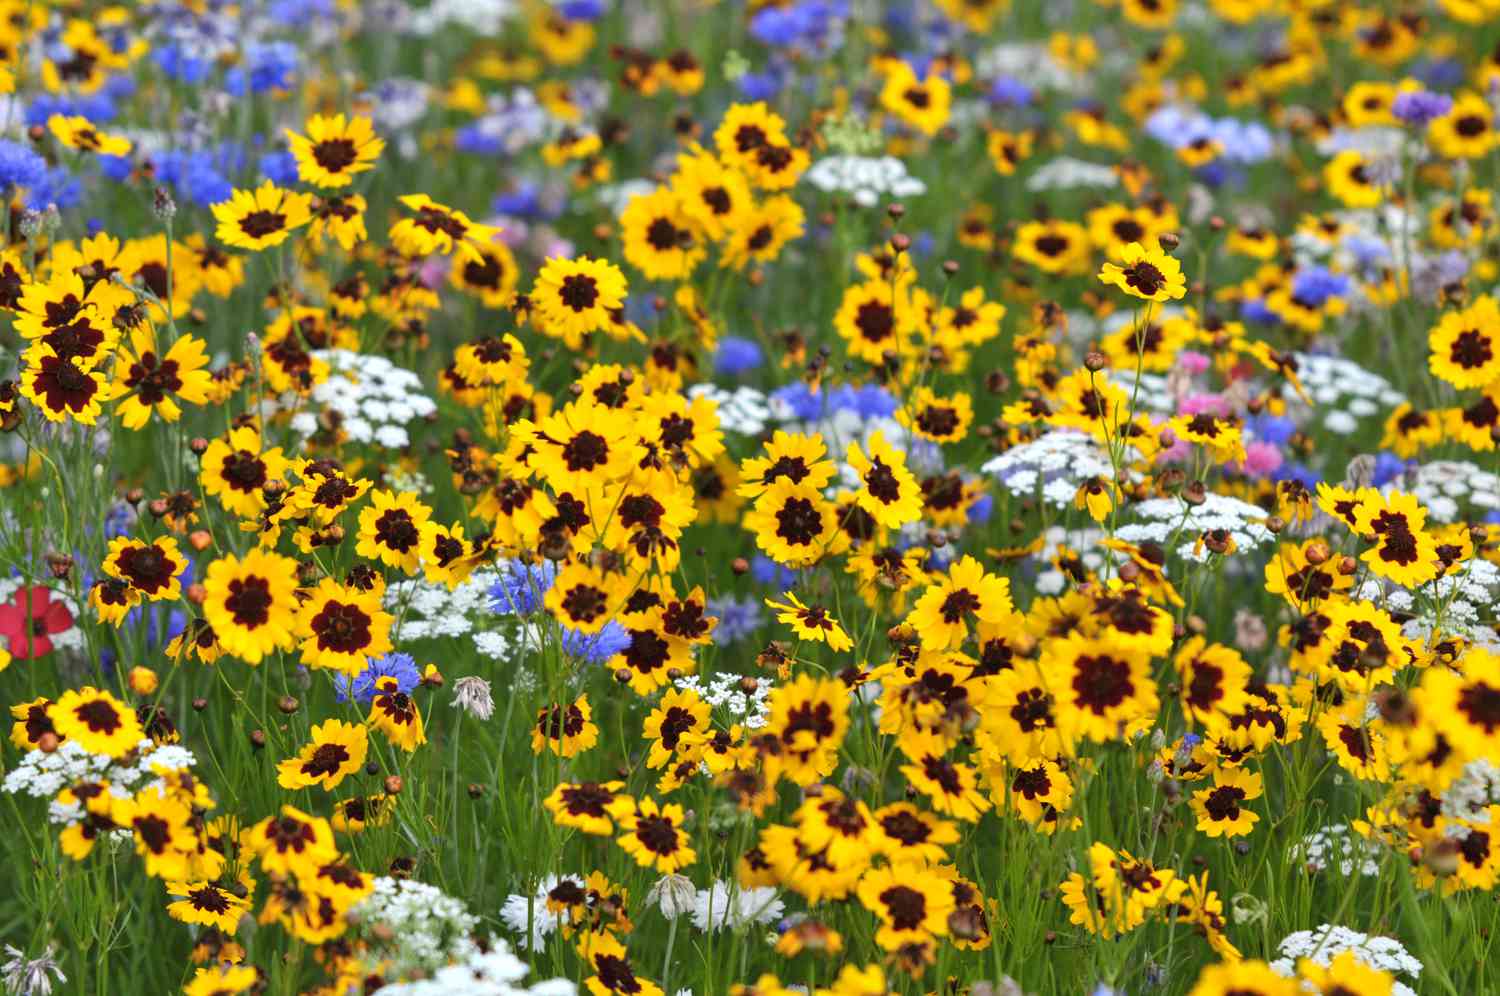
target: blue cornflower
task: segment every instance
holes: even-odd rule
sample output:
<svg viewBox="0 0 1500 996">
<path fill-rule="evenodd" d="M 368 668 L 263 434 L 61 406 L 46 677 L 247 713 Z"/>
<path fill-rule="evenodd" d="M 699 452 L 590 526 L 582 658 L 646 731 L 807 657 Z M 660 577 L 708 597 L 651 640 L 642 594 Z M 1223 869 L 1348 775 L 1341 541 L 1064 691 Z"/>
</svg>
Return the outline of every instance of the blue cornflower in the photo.
<svg viewBox="0 0 1500 996">
<path fill-rule="evenodd" d="M 297 48 L 289 42 L 251 43 L 246 48 L 243 64 L 231 70 L 225 77 L 225 89 L 235 96 L 243 96 L 247 93 L 260 93 L 275 89 L 284 90 L 291 88 L 292 78 L 297 70 L 299 57 Z"/>
<path fill-rule="evenodd" d="M 555 8 L 561 16 L 570 21 L 596 21 L 602 18 L 607 11 L 607 5 L 605 0 L 564 0 Z"/>
<path fill-rule="evenodd" d="M 336 10 L 332 0 L 273 0 L 268 9 L 268 14 L 272 20 L 282 25 L 295 28 L 307 26 L 319 20 L 328 20 L 334 17 Z"/>
<path fill-rule="evenodd" d="M 409 693 L 421 682 L 422 674 L 412 656 L 399 652 L 394 652 L 368 662 L 364 670 L 354 677 L 352 685 L 347 675 L 341 674 L 335 675 L 335 690 L 337 701 L 342 702 L 348 701 L 351 695 L 355 702 L 368 705 L 378 692 L 376 681 L 382 678 L 395 678 L 399 692 Z"/>
<path fill-rule="evenodd" d="M 620 623 L 610 620 L 597 633 L 588 633 L 565 627 L 562 632 L 562 646 L 564 651 L 572 656 L 584 659 L 591 663 L 602 664 L 631 646 L 632 638 Z"/>
<path fill-rule="evenodd" d="M 708 615 L 718 618 L 719 622 L 714 631 L 714 643 L 721 646 L 732 644 L 753 634 L 763 624 L 762 601 L 753 597 L 737 598 L 731 594 L 708 599 L 706 607 Z"/>
<path fill-rule="evenodd" d="M 1343 297 L 1349 292 L 1350 282 L 1347 276 L 1336 274 L 1319 265 L 1301 268 L 1294 277 L 1292 283 L 1292 293 L 1295 298 L 1306 305 L 1317 308 L 1321 307 L 1331 298 Z"/>
<path fill-rule="evenodd" d="M 108 94 L 101 92 L 92 95 L 76 97 L 57 95 L 41 95 L 31 100 L 26 109 L 25 121 L 28 126 L 44 126 L 53 115 L 82 116 L 96 124 L 103 124 L 112 121 L 116 115 L 115 103 Z"/>
<path fill-rule="evenodd" d="M 967 512 L 967 521 L 972 524 L 982 524 L 988 522 L 993 514 L 995 501 L 992 495 L 986 493 L 980 495 L 969 508 Z"/>
<path fill-rule="evenodd" d="M 778 564 L 762 554 L 757 554 L 751 561 L 751 575 L 757 582 L 784 590 L 792 587 L 796 582 L 798 576 L 797 572 Z"/>
<path fill-rule="evenodd" d="M 806 421 L 819 418 L 823 411 L 820 393 L 814 392 L 806 384 L 799 381 L 779 388 L 771 393 L 770 400 L 789 410 L 793 418 Z"/>
<path fill-rule="evenodd" d="M 60 210 L 72 207 L 82 199 L 82 185 L 72 173 L 63 167 L 55 167 L 46 171 L 41 182 L 30 187 L 26 199 L 27 206 L 34 210 L 44 210 L 54 204 Z"/>
<path fill-rule="evenodd" d="M 1285 445 L 1296 431 L 1296 423 L 1288 418 L 1263 413 L 1251 416 L 1247 421 L 1246 427 L 1256 440 L 1271 443 L 1279 446 Z"/>
<path fill-rule="evenodd" d="M 1406 461 L 1388 451 L 1381 451 L 1377 455 L 1371 483 L 1378 488 L 1383 487 L 1402 475 L 1412 466 L 1415 465 L 1415 461 Z"/>
<path fill-rule="evenodd" d="M 1410 125 L 1421 127 L 1436 119 L 1445 115 L 1452 109 L 1453 99 L 1446 95 L 1423 90 L 1399 92 L 1392 103 L 1392 114 L 1399 120 Z"/>
<path fill-rule="evenodd" d="M 741 337 L 729 336 L 722 339 L 714 355 L 714 367 L 716 372 L 732 376 L 758 368 L 763 362 L 764 358 L 762 349 L 756 341 Z"/>
<path fill-rule="evenodd" d="M 167 78 L 189 85 L 196 85 L 206 79 L 212 68 L 212 64 L 207 60 L 191 55 L 180 45 L 174 42 L 156 49 L 152 54 L 152 59 Z"/>
<path fill-rule="evenodd" d="M 1268 308 L 1263 298 L 1248 298 L 1241 302 L 1240 309 L 1240 315 L 1245 321 L 1262 324 L 1280 324 L 1280 316 Z"/>
<path fill-rule="evenodd" d="M 502 615 L 529 615 L 541 609 L 543 599 L 554 583 L 557 573 L 556 565 L 550 561 L 542 561 L 536 564 L 529 564 L 513 558 L 498 565 L 501 578 L 489 590 L 492 611 Z"/>
<path fill-rule="evenodd" d="M 0 140 L 0 187 L 34 187 L 40 185 L 46 177 L 47 167 L 45 160 L 37 153 L 29 147 L 9 140 Z"/>
<path fill-rule="evenodd" d="M 991 85 L 988 96 L 992 103 L 1019 107 L 1029 105 L 1033 100 L 1034 92 L 1030 86 L 1015 77 L 1007 76 L 999 76 Z"/>
<path fill-rule="evenodd" d="M 276 184 L 284 187 L 296 184 L 299 180 L 299 169 L 295 158 L 289 151 L 278 151 L 262 155 L 259 160 L 259 169 L 262 175 Z"/>
<path fill-rule="evenodd" d="M 740 76 L 735 82 L 741 96 L 748 100 L 769 100 L 775 98 L 781 91 L 784 82 L 778 74 L 769 72 L 747 72 Z"/>
</svg>

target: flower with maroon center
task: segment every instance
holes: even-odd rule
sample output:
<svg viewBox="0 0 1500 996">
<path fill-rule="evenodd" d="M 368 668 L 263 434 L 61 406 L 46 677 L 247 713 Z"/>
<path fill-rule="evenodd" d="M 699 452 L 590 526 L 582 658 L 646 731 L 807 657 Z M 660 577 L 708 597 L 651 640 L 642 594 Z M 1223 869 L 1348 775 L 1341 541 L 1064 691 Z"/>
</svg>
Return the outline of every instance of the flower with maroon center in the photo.
<svg viewBox="0 0 1500 996">
<path fill-rule="evenodd" d="M 187 565 L 173 537 L 161 537 L 148 543 L 123 537 L 116 537 L 111 543 L 103 565 L 104 573 L 128 583 L 131 588 L 152 600 L 175 600 L 181 592 L 179 577 Z"/>
<path fill-rule="evenodd" d="M 97 417 L 105 394 L 105 382 L 102 374 L 95 370 L 79 366 L 76 361 L 53 355 L 45 355 L 25 371 L 22 381 L 22 393 L 40 408 L 49 421 L 61 421 L 72 418 L 85 424 L 93 424 Z"/>
<path fill-rule="evenodd" d="M 294 790 L 316 785 L 331 791 L 349 775 L 358 771 L 365 762 L 368 744 L 367 734 L 364 725 L 346 723 L 336 719 L 331 719 L 311 728 L 311 740 L 297 756 L 281 762 L 278 766 L 278 783 L 281 787 Z"/>
<path fill-rule="evenodd" d="M 683 827 L 685 815 L 681 806 L 675 804 L 659 805 L 654 799 L 646 798 L 637 801 L 622 795 L 612 804 L 611 815 L 622 832 L 617 841 L 623 849 L 643 867 L 653 868 L 661 874 L 670 874 L 694 862 L 697 856 Z"/>
<path fill-rule="evenodd" d="M 866 871 L 858 883 L 857 892 L 861 903 L 879 918 L 882 925 L 876 936 L 877 943 L 886 950 L 893 951 L 907 944 L 922 942 L 948 934 L 948 917 L 955 907 L 950 883 L 934 875 L 912 874 L 906 868 L 884 867 Z"/>
<path fill-rule="evenodd" d="M 55 647 L 52 637 L 70 630 L 74 624 L 73 613 L 63 601 L 54 598 L 52 590 L 41 585 L 23 586 L 17 588 L 8 601 L 0 605 L 0 637 L 4 638 L 10 654 L 15 660 L 30 660 L 50 653 Z"/>
<path fill-rule="evenodd" d="M 589 834 L 607 836 L 614 832 L 614 824 L 608 811 L 623 787 L 623 782 L 611 781 L 602 783 L 586 781 L 574 783 L 564 782 L 559 784 L 542 804 L 552 815 L 557 825 L 574 828 Z"/>
<path fill-rule="evenodd" d="M 532 738 L 533 751 L 539 754 L 544 748 L 563 758 L 570 758 L 592 747 L 598 740 L 598 730 L 591 718 L 591 707 L 586 694 L 582 694 L 574 702 L 543 707 L 538 711 Z"/>
<path fill-rule="evenodd" d="M 333 668 L 353 676 L 363 671 L 369 659 L 386 653 L 394 648 L 388 636 L 394 618 L 382 609 L 379 592 L 347 587 L 329 578 L 323 578 L 299 609 L 300 629 L 304 637 L 301 646 L 303 662 L 313 668 Z"/>
<path fill-rule="evenodd" d="M 356 553 L 371 560 L 378 560 L 387 566 L 413 573 L 420 567 L 421 533 L 431 518 L 431 510 L 411 493 L 380 489 L 371 493 L 371 504 L 362 510 L 359 519 L 359 532 Z"/>
<path fill-rule="evenodd" d="M 384 733 L 396 745 L 409 752 L 427 741 L 422 720 L 416 704 L 407 693 L 400 690 L 398 679 L 394 677 L 383 677 L 376 681 L 377 693 L 372 701 L 369 722 Z"/>
<path fill-rule="evenodd" d="M 210 564 L 204 581 L 205 589 L 204 612 L 225 650 L 256 664 L 267 654 L 294 644 L 295 592 L 297 585 L 297 564 L 292 559 L 257 548 L 251 550 L 242 561 L 230 555 Z"/>
<path fill-rule="evenodd" d="M 262 870 L 268 874 L 286 874 L 311 877 L 319 866 L 338 857 L 331 830 L 326 820 L 312 816 L 292 806 L 284 805 L 279 815 L 267 817 L 248 831 L 249 848 L 258 856 Z"/>
<path fill-rule="evenodd" d="M 145 734 L 135 713 L 107 691 L 86 686 L 65 692 L 48 710 L 56 732 L 61 738 L 75 742 L 90 754 L 120 757 L 136 747 Z"/>
</svg>

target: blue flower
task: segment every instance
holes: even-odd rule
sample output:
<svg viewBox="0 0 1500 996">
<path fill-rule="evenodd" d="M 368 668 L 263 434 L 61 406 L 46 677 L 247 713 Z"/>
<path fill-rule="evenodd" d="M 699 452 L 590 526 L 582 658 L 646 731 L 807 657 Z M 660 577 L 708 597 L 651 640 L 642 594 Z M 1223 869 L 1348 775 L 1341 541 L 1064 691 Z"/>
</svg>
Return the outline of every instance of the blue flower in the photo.
<svg viewBox="0 0 1500 996">
<path fill-rule="evenodd" d="M 243 65 L 230 70 L 225 79 L 225 88 L 234 96 L 243 96 L 247 93 L 260 93 L 274 89 L 285 90 L 291 88 L 292 78 L 298 67 L 298 50 L 293 44 L 285 42 L 252 43 L 246 47 Z"/>
<path fill-rule="evenodd" d="M 1303 303 L 1311 307 L 1320 308 L 1331 298 L 1343 297 L 1349 292 L 1350 282 L 1347 276 L 1333 273 L 1319 265 L 1301 268 L 1294 277 L 1292 283 L 1292 295 Z"/>
<path fill-rule="evenodd" d="M 40 185 L 46 177 L 47 167 L 45 160 L 31 148 L 9 140 L 0 140 L 0 187 L 34 187 Z"/>
<path fill-rule="evenodd" d="M 1264 300 L 1259 298 L 1251 298 L 1245 300 L 1241 303 L 1240 310 L 1241 317 L 1247 321 L 1262 324 L 1280 324 L 1280 317 L 1268 308 Z"/>
<path fill-rule="evenodd" d="M 1247 428 L 1256 440 L 1270 443 L 1280 446 L 1285 445 L 1296 431 L 1296 424 L 1292 419 L 1262 413 L 1250 417 L 1247 421 Z"/>
<path fill-rule="evenodd" d="M 588 633 L 565 627 L 562 632 L 562 646 L 564 651 L 572 656 L 584 659 L 591 663 L 602 664 L 631 646 L 632 638 L 620 623 L 612 620 L 596 633 Z"/>
<path fill-rule="evenodd" d="M 758 368 L 763 362 L 764 358 L 762 349 L 756 341 L 740 337 L 729 336 L 721 339 L 713 359 L 716 372 L 732 376 Z"/>
<path fill-rule="evenodd" d="M 156 49 L 152 55 L 153 61 L 167 78 L 186 84 L 195 85 L 202 82 L 210 73 L 212 66 L 209 61 L 189 54 L 182 46 L 174 42 Z"/>
<path fill-rule="evenodd" d="M 422 675 L 412 656 L 399 652 L 394 652 L 369 662 L 363 671 L 354 677 L 352 685 L 347 675 L 341 674 L 335 675 L 335 690 L 337 701 L 346 702 L 352 696 L 357 703 L 369 704 L 378 692 L 376 682 L 382 678 L 395 678 L 399 692 L 409 693 L 420 683 Z"/>
<path fill-rule="evenodd" d="M 1411 467 L 1415 465 L 1417 461 L 1406 461 L 1388 451 L 1381 451 L 1377 455 L 1371 483 L 1378 488 L 1383 487 L 1402 475 Z"/>
<path fill-rule="evenodd" d="M 502 615 L 529 615 L 541 609 L 544 596 L 550 590 L 557 574 L 557 567 L 550 561 L 531 564 L 513 559 L 499 564 L 501 579 L 489 588 L 492 611 Z"/>
<path fill-rule="evenodd" d="M 1392 103 L 1392 113 L 1399 120 L 1412 126 L 1424 126 L 1435 119 L 1444 116 L 1452 109 L 1453 100 L 1448 96 L 1423 90 L 1399 92 Z"/>
<path fill-rule="evenodd" d="M 605 0 L 564 0 L 555 8 L 564 18 L 570 21 L 596 21 L 602 18 L 608 9 Z"/>
<path fill-rule="evenodd" d="M 993 514 L 995 501 L 992 495 L 986 493 L 980 495 L 969 508 L 967 512 L 967 521 L 972 524 L 982 524 L 988 522 Z"/>
<path fill-rule="evenodd" d="M 999 76 L 991 85 L 988 96 L 992 103 L 1021 107 L 1028 105 L 1032 102 L 1034 94 L 1032 88 L 1022 81 L 1010 76 Z"/>
<path fill-rule="evenodd" d="M 778 564 L 762 554 L 756 554 L 751 563 L 751 575 L 757 582 L 784 590 L 794 586 L 798 577 L 797 572 Z"/>
<path fill-rule="evenodd" d="M 33 99 L 26 108 L 25 121 L 28 126 L 45 126 L 50 117 L 56 114 L 67 116 L 82 116 L 96 124 L 108 123 L 116 117 L 115 103 L 108 94 L 101 92 L 89 96 L 75 97 L 56 95 L 42 95 Z"/>
<path fill-rule="evenodd" d="M 731 594 L 708 599 L 706 613 L 719 619 L 713 635 L 715 644 L 721 646 L 730 645 L 753 634 L 763 623 L 762 603 L 755 597 L 737 598 Z"/>
<path fill-rule="evenodd" d="M 299 179 L 299 169 L 295 157 L 288 151 L 280 151 L 262 155 L 259 160 L 259 168 L 262 175 L 278 185 L 284 187 L 296 184 Z"/>
<path fill-rule="evenodd" d="M 46 172 L 41 182 L 31 186 L 26 199 L 27 206 L 34 210 L 44 210 L 54 204 L 60 210 L 70 208 L 82 200 L 82 186 L 69 170 L 62 167 L 54 167 Z"/>
<path fill-rule="evenodd" d="M 748 100 L 769 100 L 775 98 L 781 91 L 783 84 L 778 74 L 747 72 L 736 81 L 736 85 L 742 97 Z"/>
</svg>

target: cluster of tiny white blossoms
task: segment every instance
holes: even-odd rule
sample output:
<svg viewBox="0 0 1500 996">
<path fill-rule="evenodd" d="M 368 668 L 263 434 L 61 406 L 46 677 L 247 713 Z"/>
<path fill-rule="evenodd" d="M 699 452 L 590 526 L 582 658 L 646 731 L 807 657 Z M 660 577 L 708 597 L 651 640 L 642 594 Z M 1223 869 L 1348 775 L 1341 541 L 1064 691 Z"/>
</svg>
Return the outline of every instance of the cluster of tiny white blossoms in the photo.
<svg viewBox="0 0 1500 996">
<path fill-rule="evenodd" d="M 1478 758 L 1467 763 L 1458 777 L 1452 781 L 1441 796 L 1441 813 L 1448 818 L 1483 825 L 1492 823 L 1488 806 L 1500 801 L 1500 771 L 1488 759 Z"/>
<path fill-rule="evenodd" d="M 500 578 L 499 571 L 482 567 L 450 591 L 446 585 L 419 579 L 402 580 L 388 586 L 384 598 L 384 606 L 397 618 L 392 633 L 393 640 L 406 641 L 446 637 L 457 638 L 473 633 L 476 646 L 487 656 L 499 658 L 510 645 L 504 634 L 495 630 L 491 611 L 489 590 Z M 483 628 L 477 623 L 483 619 Z"/>
<path fill-rule="evenodd" d="M 489 951 L 476 951 L 461 961 L 436 970 L 430 978 L 384 986 L 380 991 L 403 996 L 522 996 L 576 996 L 577 986 L 567 979 L 557 978 L 524 986 L 520 984 L 529 971 L 529 966 L 517 957 L 503 941 L 491 939 Z"/>
<path fill-rule="evenodd" d="M 1303 353 L 1296 355 L 1299 378 L 1318 413 L 1322 415 L 1324 428 L 1339 435 L 1350 435 L 1358 429 L 1361 420 L 1404 403 L 1407 399 L 1387 381 L 1356 363 L 1341 356 Z"/>
<path fill-rule="evenodd" d="M 768 699 L 773 686 L 772 681 L 758 677 L 753 688 L 746 692 L 743 676 L 732 673 L 721 673 L 712 676 L 705 682 L 699 675 L 685 675 L 677 679 L 674 684 L 679 689 L 693 692 L 715 709 L 722 709 L 729 720 L 752 731 L 765 725 L 769 712 Z"/>
<path fill-rule="evenodd" d="M 1398 588 L 1388 589 L 1376 579 L 1367 579 L 1355 592 L 1356 597 L 1368 601 L 1380 601 L 1393 610 L 1413 615 L 1403 626 L 1403 634 L 1412 639 L 1425 639 L 1435 634 L 1457 635 L 1486 648 L 1500 650 L 1500 638 L 1492 624 L 1495 606 L 1500 604 L 1500 566 L 1475 556 L 1452 574 L 1441 576 L 1423 585 L 1414 592 Z"/>
<path fill-rule="evenodd" d="M 1428 512 L 1433 520 L 1446 523 L 1458 521 L 1466 510 L 1474 512 L 1473 520 L 1483 520 L 1483 512 L 1500 509 L 1500 475 L 1483 469 L 1469 461 L 1431 461 L 1416 467 L 1411 473 L 1402 475 L 1382 489 L 1387 492 L 1404 491 L 1413 494 Z"/>
<path fill-rule="evenodd" d="M 907 198 L 924 194 L 927 189 L 923 181 L 909 175 L 903 161 L 891 156 L 871 157 L 852 155 L 835 155 L 820 159 L 804 175 L 805 181 L 824 192 L 848 194 L 858 205 L 872 208 L 884 198 Z"/>
<path fill-rule="evenodd" d="M 690 399 L 705 397 L 716 404 L 720 428 L 724 431 L 745 436 L 758 436 L 773 419 L 772 403 L 765 393 L 753 387 L 742 385 L 731 390 L 706 382 L 690 386 L 686 392 Z"/>
<path fill-rule="evenodd" d="M 146 788 L 160 784 L 164 775 L 193 768 L 197 762 L 193 752 L 179 745 L 158 745 L 149 739 L 142 739 L 125 761 L 117 761 L 107 754 L 91 754 L 76 741 L 65 740 L 50 752 L 34 749 L 28 752 L 17 765 L 7 773 L 0 789 L 9 794 L 25 794 L 35 798 L 51 797 L 68 786 L 83 781 L 107 781 L 112 794 L 120 799 L 134 794 L 139 787 Z M 72 822 L 82 814 L 70 812 L 70 806 L 57 806 L 48 814 L 55 823 Z"/>
<path fill-rule="evenodd" d="M 354 442 L 394 449 L 404 448 L 411 442 L 406 426 L 415 419 L 424 418 L 437 412 L 436 402 L 423 392 L 421 377 L 414 372 L 395 365 L 385 357 L 339 349 L 317 351 L 314 355 L 328 362 L 331 369 L 328 377 L 311 390 L 311 407 L 298 410 L 291 418 L 291 428 L 306 438 L 318 433 L 320 412 L 328 411 L 338 416 L 340 429 Z M 294 395 L 278 402 L 284 410 L 297 402 Z"/>
<path fill-rule="evenodd" d="M 692 915 L 694 925 L 697 929 L 710 932 L 725 928 L 738 931 L 750 926 L 767 924 L 780 920 L 785 908 L 777 890 L 771 887 L 760 887 L 745 889 L 723 881 L 715 881 L 709 889 L 697 890 Z"/>
<path fill-rule="evenodd" d="M 1019 497 L 1039 495 L 1043 501 L 1061 509 L 1071 505 L 1080 486 L 1090 478 L 1099 477 L 1109 480 L 1114 479 L 1114 469 L 1105 450 L 1088 434 L 1069 429 L 1052 429 L 1036 439 L 1013 447 L 986 462 L 980 469 L 998 480 L 1005 489 Z M 1127 461 L 1134 458 L 1127 454 Z"/>
<path fill-rule="evenodd" d="M 1271 962 L 1271 967 L 1283 975 L 1294 975 L 1296 962 L 1305 958 L 1325 968 L 1344 951 L 1351 951 L 1358 960 L 1373 968 L 1397 975 L 1404 975 L 1415 979 L 1420 976 L 1423 966 L 1398 940 L 1389 937 L 1368 935 L 1340 925 L 1323 924 L 1315 929 L 1295 932 L 1285 937 L 1278 946 L 1279 958 Z M 1398 981 L 1392 989 L 1393 996 L 1415 996 L 1414 990 Z"/>
<path fill-rule="evenodd" d="M 1378 857 L 1381 853 L 1379 845 L 1352 832 L 1346 823 L 1332 823 L 1305 836 L 1291 848 L 1291 857 L 1311 873 L 1319 873 L 1330 868 L 1336 869 L 1340 875 L 1347 878 L 1357 871 L 1361 876 L 1372 877 L 1379 874 Z"/>
<path fill-rule="evenodd" d="M 1077 553 L 1080 561 L 1089 570 L 1100 574 L 1101 578 L 1113 576 L 1099 542 L 1105 533 L 1092 528 L 1068 530 L 1060 526 L 1051 526 L 1043 534 L 1043 546 L 1032 557 L 1042 568 L 1035 580 L 1035 587 L 1038 594 L 1053 596 L 1061 594 L 1069 583 L 1068 577 L 1053 564 L 1063 547 Z"/>
<path fill-rule="evenodd" d="M 1200 504 L 1194 505 L 1179 498 L 1159 498 L 1128 505 L 1128 514 L 1133 521 L 1116 530 L 1117 537 L 1131 543 L 1154 542 L 1166 548 L 1175 540 L 1180 540 L 1174 551 L 1183 559 L 1201 562 L 1207 560 L 1212 552 L 1198 540 L 1206 531 L 1224 530 L 1232 537 L 1238 551 L 1244 551 L 1272 542 L 1274 535 L 1265 525 L 1267 514 L 1264 509 L 1244 501 L 1209 491 Z"/>
<path fill-rule="evenodd" d="M 433 886 L 419 881 L 382 876 L 374 879 L 372 892 L 350 909 L 350 918 L 373 943 L 383 943 L 383 952 L 399 975 L 421 972 L 429 973 L 443 966 L 467 960 L 479 951 L 471 936 L 480 920 L 469 912 L 464 903 Z"/>
</svg>

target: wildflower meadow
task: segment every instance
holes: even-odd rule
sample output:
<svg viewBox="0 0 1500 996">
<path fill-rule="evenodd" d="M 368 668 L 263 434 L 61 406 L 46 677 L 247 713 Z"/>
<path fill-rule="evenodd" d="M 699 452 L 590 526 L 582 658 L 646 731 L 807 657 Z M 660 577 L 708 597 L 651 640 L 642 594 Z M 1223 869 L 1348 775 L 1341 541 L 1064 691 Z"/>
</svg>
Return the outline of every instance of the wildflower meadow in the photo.
<svg viewBox="0 0 1500 996">
<path fill-rule="evenodd" d="M 0 987 L 7 996 L 1153 996 L 1486 996 L 1500 985 L 1500 0 L 0 0 L 0 695 Z"/>
</svg>

